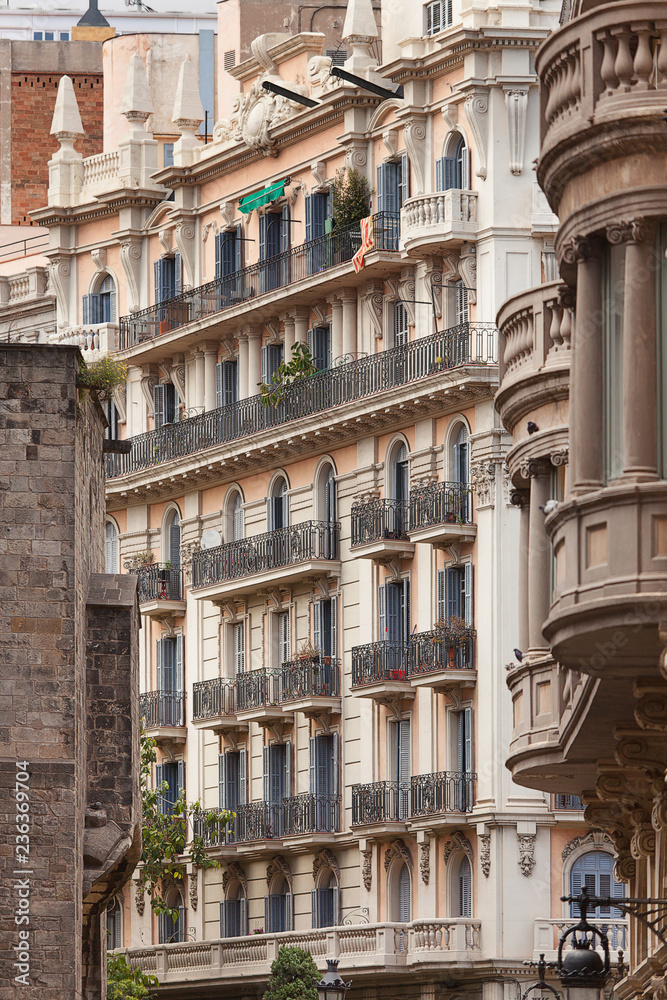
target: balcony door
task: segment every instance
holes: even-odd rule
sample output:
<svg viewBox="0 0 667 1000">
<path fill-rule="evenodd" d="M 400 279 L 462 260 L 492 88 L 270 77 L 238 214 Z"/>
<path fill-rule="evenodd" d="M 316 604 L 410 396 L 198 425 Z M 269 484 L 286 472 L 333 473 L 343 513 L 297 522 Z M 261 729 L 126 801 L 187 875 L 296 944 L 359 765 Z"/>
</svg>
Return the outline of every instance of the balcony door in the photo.
<svg viewBox="0 0 667 1000">
<path fill-rule="evenodd" d="M 454 764 L 453 769 L 459 776 L 455 784 L 456 801 L 453 803 L 453 807 L 463 812 L 468 811 L 472 808 L 473 785 L 470 776 L 473 771 L 473 709 L 469 707 L 454 713 L 455 730 L 454 737 L 455 741 Z"/>
<path fill-rule="evenodd" d="M 390 723 L 390 741 L 392 774 L 391 778 L 396 784 L 396 818 L 402 820 L 407 818 L 410 814 L 411 760 L 411 723 L 409 718 Z"/>
<path fill-rule="evenodd" d="M 400 443 L 392 455 L 390 472 L 391 478 L 391 495 L 394 502 L 392 513 L 388 512 L 389 519 L 389 537 L 399 538 L 403 537 L 408 527 L 409 477 L 408 452 L 404 443 Z"/>
<path fill-rule="evenodd" d="M 183 711 L 183 635 L 178 635 L 174 637 L 164 637 L 157 641 L 157 675 L 158 725 L 178 727 L 184 725 Z"/>
<path fill-rule="evenodd" d="M 161 784 L 166 783 L 166 787 L 160 794 L 158 805 L 160 812 L 164 814 L 171 814 L 181 792 L 185 790 L 185 781 L 184 760 L 178 760 L 156 765 L 156 788 L 160 789 Z"/>
<path fill-rule="evenodd" d="M 387 582 L 379 587 L 379 638 L 395 645 L 406 645 L 410 635 L 410 580 L 406 578 L 401 580 Z"/>
<path fill-rule="evenodd" d="M 273 743 L 263 748 L 263 797 L 267 812 L 267 836 L 279 836 L 282 828 L 282 805 L 283 799 L 289 797 L 291 790 L 291 743 Z"/>
<path fill-rule="evenodd" d="M 337 813 L 335 798 L 338 794 L 339 750 L 339 733 L 325 734 L 321 733 L 309 739 L 309 751 L 310 792 L 313 797 L 313 809 L 312 824 L 315 831 L 334 832 L 337 827 Z"/>
<path fill-rule="evenodd" d="M 590 895 L 611 897 L 617 899 L 623 899 L 625 895 L 625 885 L 616 881 L 613 874 L 614 856 L 604 851 L 590 851 L 575 860 L 570 871 L 570 893 L 574 896 L 580 895 L 584 890 Z M 589 919 L 623 919 L 623 913 L 615 907 L 599 906 L 589 912 Z M 580 909 L 578 903 L 570 903 L 570 916 L 579 919 Z"/>
<path fill-rule="evenodd" d="M 288 515 L 288 489 L 286 481 L 281 478 L 274 483 L 271 494 L 267 500 L 267 525 L 268 531 L 276 531 L 281 529 L 287 527 L 289 518 Z"/>
</svg>

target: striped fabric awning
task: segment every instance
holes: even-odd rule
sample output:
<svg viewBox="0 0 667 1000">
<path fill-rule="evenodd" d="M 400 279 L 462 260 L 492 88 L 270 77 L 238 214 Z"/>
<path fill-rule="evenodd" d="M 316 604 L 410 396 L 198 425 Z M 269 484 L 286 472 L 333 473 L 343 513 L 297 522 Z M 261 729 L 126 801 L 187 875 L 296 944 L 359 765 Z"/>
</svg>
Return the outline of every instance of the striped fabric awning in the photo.
<svg viewBox="0 0 667 1000">
<path fill-rule="evenodd" d="M 240 199 L 239 205 L 239 209 L 242 213 L 246 214 L 275 200 L 283 195 L 285 186 L 289 183 L 290 178 L 285 178 L 269 185 Z"/>
</svg>

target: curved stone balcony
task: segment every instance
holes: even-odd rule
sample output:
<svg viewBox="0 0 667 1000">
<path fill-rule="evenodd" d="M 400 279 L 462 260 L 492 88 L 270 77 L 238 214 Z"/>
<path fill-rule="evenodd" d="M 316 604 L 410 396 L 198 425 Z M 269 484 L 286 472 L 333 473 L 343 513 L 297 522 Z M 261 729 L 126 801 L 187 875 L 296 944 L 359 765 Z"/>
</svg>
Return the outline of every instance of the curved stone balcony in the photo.
<svg viewBox="0 0 667 1000">
<path fill-rule="evenodd" d="M 533 288 L 506 301 L 499 312 L 499 337 L 500 383 L 496 398 L 496 406 L 506 427 L 513 435 L 515 444 L 507 460 L 513 479 L 522 461 L 539 458 L 567 449 L 570 352 L 573 302 L 569 290 L 562 282 L 556 281 Z M 538 430 L 528 431 L 528 421 L 532 421 Z"/>
<path fill-rule="evenodd" d="M 541 123 L 541 153 L 537 177 L 556 212 L 562 195 L 571 180 L 581 174 L 587 175 L 586 189 L 574 194 L 575 201 L 559 212 L 562 222 L 576 206 L 577 199 L 592 200 L 591 194 L 608 196 L 612 187 L 627 196 L 629 188 L 627 171 L 612 177 L 604 168 L 604 161 L 622 158 L 643 166 L 633 172 L 637 185 L 661 185 L 662 159 L 653 155 L 653 149 L 665 149 L 666 140 L 663 118 L 667 88 L 667 26 L 661 6 L 648 1 L 601 4 L 557 30 L 541 45 L 535 64 L 540 79 Z"/>
<path fill-rule="evenodd" d="M 553 589 L 550 614 L 542 629 L 555 657 L 567 667 L 604 679 L 635 678 L 655 672 L 661 645 L 659 640 L 667 610 L 667 482 L 625 483 L 619 479 L 615 484 L 572 498 L 558 506 L 546 521 L 554 555 Z"/>
<path fill-rule="evenodd" d="M 478 232 L 477 213 L 477 192 L 453 188 L 445 191 L 421 194 L 408 199 L 401 210 L 401 230 L 399 248 L 405 255 L 412 257 L 429 256 L 445 249 L 450 249 L 466 241 L 474 241 Z"/>
</svg>

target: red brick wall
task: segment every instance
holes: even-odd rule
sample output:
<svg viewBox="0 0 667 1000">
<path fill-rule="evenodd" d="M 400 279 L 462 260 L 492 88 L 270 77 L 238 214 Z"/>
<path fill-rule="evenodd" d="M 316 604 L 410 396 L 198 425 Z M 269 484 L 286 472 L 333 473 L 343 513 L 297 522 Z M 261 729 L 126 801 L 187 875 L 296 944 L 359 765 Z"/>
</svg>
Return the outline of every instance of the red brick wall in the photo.
<svg viewBox="0 0 667 1000">
<path fill-rule="evenodd" d="M 30 224 L 29 211 L 45 206 L 47 201 L 48 175 L 47 162 L 58 148 L 57 139 L 49 134 L 59 80 L 62 74 L 52 73 L 12 73 L 11 94 L 12 206 L 12 224 Z M 87 156 L 103 152 L 103 76 L 71 74 L 85 135 L 75 143 L 75 148 Z"/>
</svg>

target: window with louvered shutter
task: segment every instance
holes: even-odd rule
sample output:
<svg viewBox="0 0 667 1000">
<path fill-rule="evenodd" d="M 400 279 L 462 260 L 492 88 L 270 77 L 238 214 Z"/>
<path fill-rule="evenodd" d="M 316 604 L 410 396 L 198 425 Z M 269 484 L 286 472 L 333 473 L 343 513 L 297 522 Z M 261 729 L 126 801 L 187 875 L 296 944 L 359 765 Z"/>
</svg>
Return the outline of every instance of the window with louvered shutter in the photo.
<svg viewBox="0 0 667 1000">
<path fill-rule="evenodd" d="M 225 754 L 218 754 L 218 808 L 222 810 L 226 808 L 227 795 L 226 784 L 226 771 Z"/>
<path fill-rule="evenodd" d="M 394 347 L 403 347 L 408 341 L 408 324 L 407 311 L 403 302 L 396 302 L 393 309 L 394 343 Z"/>
<path fill-rule="evenodd" d="M 174 568 L 180 567 L 180 549 L 181 539 L 180 518 L 177 512 L 175 512 L 169 525 L 168 532 L 168 546 L 169 560 Z"/>
<path fill-rule="evenodd" d="M 446 570 L 439 570 L 437 574 L 437 606 L 436 621 L 443 621 L 446 617 Z"/>
<path fill-rule="evenodd" d="M 625 897 L 625 885 L 615 881 L 613 873 L 614 859 L 612 855 L 602 851 L 591 851 L 576 859 L 570 871 L 570 894 L 577 897 L 585 889 L 590 895 L 605 896 L 620 899 Z M 615 907 L 599 906 L 589 912 L 589 919 L 619 919 L 623 913 Z M 570 903 L 570 915 L 579 919 L 580 911 L 578 903 Z"/>
<path fill-rule="evenodd" d="M 410 197 L 410 167 L 408 155 L 404 152 L 398 165 L 397 177 L 398 187 L 398 209 L 402 208 L 405 202 Z"/>
<path fill-rule="evenodd" d="M 233 540 L 236 541 L 243 539 L 244 535 L 244 518 L 243 503 L 241 495 L 237 493 L 234 501 L 233 510 Z"/>
<path fill-rule="evenodd" d="M 245 668 L 245 649 L 244 622 L 233 623 L 232 629 L 234 673 L 237 675 L 244 672 Z"/>
<path fill-rule="evenodd" d="M 290 661 L 290 627 L 289 612 L 281 612 L 278 616 L 278 655 L 279 665 Z"/>
<path fill-rule="evenodd" d="M 397 213 L 399 209 L 400 164 L 387 162 L 379 165 L 377 169 L 377 188 L 378 212 Z"/>
<path fill-rule="evenodd" d="M 446 617 L 450 618 L 454 617 L 463 618 L 465 597 L 465 581 L 463 568 L 459 567 L 449 567 L 445 570 L 446 588 Z"/>
<path fill-rule="evenodd" d="M 107 948 L 110 952 L 117 948 L 121 948 L 123 943 L 122 938 L 122 913 L 119 899 L 116 896 L 110 903 L 107 908 L 106 919 L 107 933 L 108 937 L 107 944 Z"/>
<path fill-rule="evenodd" d="M 307 335 L 307 340 L 308 348 L 312 356 L 313 362 L 319 371 L 329 370 L 331 363 L 331 347 L 330 326 L 319 326 L 308 330 Z"/>
<path fill-rule="evenodd" d="M 468 293 L 463 281 L 460 280 L 455 283 L 456 303 L 456 325 L 460 325 L 469 322 L 469 316 Z"/>
<path fill-rule="evenodd" d="M 445 191 L 457 187 L 457 164 L 456 157 L 446 156 L 436 160 L 436 191 Z"/>
<path fill-rule="evenodd" d="M 411 880 L 409 868 L 406 863 L 403 863 L 398 876 L 398 907 L 397 918 L 400 923 L 409 923 L 411 919 Z"/>
<path fill-rule="evenodd" d="M 380 585 L 378 589 L 378 637 L 381 642 L 388 638 L 387 633 L 386 606 L 386 585 Z"/>
<path fill-rule="evenodd" d="M 105 572 L 108 574 L 116 574 L 119 572 L 118 559 L 118 535 L 116 527 L 112 522 L 108 521 L 105 526 Z"/>
<path fill-rule="evenodd" d="M 473 610 L 474 606 L 473 597 L 473 566 L 472 562 L 467 562 L 464 566 L 464 620 L 469 626 L 473 627 Z"/>
<path fill-rule="evenodd" d="M 471 883 L 472 879 L 471 874 L 471 867 L 468 858 L 464 855 L 461 859 L 459 864 L 457 876 L 458 904 L 458 916 L 463 917 L 469 917 L 473 914 L 471 910 L 472 888 Z"/>
<path fill-rule="evenodd" d="M 394 723 L 395 757 L 395 774 L 398 785 L 398 814 L 401 819 L 409 816 L 409 804 L 411 769 L 411 732 L 410 719 L 405 719 Z"/>
<path fill-rule="evenodd" d="M 238 398 L 238 364 L 236 360 L 219 362 L 216 366 L 216 406 L 219 407 L 231 404 L 237 402 Z"/>
</svg>

